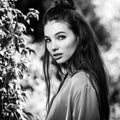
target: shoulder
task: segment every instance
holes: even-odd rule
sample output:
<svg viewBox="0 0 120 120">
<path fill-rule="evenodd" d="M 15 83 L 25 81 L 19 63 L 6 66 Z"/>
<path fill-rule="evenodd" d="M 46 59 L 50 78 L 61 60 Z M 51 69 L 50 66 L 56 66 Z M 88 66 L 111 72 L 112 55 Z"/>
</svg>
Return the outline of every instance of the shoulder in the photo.
<svg viewBox="0 0 120 120">
<path fill-rule="evenodd" d="M 79 85 L 77 84 L 82 85 L 86 83 L 89 82 L 89 75 L 83 71 L 80 71 L 76 73 L 71 77 L 72 84 L 75 85 Z"/>
<path fill-rule="evenodd" d="M 87 100 L 86 101 L 88 100 L 90 99 L 92 99 L 93 101 L 96 100 L 97 96 L 96 98 L 96 92 L 93 86 L 90 81 L 89 75 L 83 71 L 80 71 L 78 72 L 72 76 L 71 81 L 71 93 L 72 101 L 76 101 L 76 99 L 84 101 Z M 88 99 L 86 100 L 86 98 Z"/>
<path fill-rule="evenodd" d="M 71 77 L 71 87 L 73 92 L 75 93 L 79 91 L 80 92 L 81 90 L 81 92 L 86 89 L 93 90 L 94 92 L 94 90 L 91 84 L 90 79 L 88 74 L 83 71 L 80 71 L 78 72 Z"/>
</svg>

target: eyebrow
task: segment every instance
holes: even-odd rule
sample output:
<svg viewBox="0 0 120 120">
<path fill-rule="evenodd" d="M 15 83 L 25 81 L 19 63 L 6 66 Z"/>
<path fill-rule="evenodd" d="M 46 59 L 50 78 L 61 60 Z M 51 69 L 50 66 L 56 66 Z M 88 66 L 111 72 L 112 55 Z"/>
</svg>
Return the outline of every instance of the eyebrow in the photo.
<svg viewBox="0 0 120 120">
<path fill-rule="evenodd" d="M 59 31 L 61 32 L 57 32 L 55 35 L 55 36 L 62 33 L 66 33 L 67 32 Z M 45 39 L 46 37 L 49 38 L 49 36 L 44 36 Z"/>
<path fill-rule="evenodd" d="M 48 36 L 44 36 L 44 38 L 50 38 Z"/>
<path fill-rule="evenodd" d="M 55 36 L 62 33 L 66 33 L 67 32 L 59 31 L 61 32 L 57 32 L 55 35 Z"/>
</svg>

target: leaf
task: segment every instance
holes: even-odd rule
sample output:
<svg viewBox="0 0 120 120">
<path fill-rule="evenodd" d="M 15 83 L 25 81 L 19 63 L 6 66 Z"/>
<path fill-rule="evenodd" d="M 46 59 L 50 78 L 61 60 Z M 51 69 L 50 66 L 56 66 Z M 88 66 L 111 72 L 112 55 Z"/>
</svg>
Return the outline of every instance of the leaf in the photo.
<svg viewBox="0 0 120 120">
<path fill-rule="evenodd" d="M 10 81 L 14 79 L 16 79 L 16 76 L 15 71 L 14 73 L 11 69 L 7 72 L 6 76 L 6 80 L 7 80 L 9 84 L 9 80 Z"/>
<path fill-rule="evenodd" d="M 29 51 L 29 54 L 34 53 L 32 54 L 36 54 L 34 50 L 28 47 L 25 48 Z"/>
<path fill-rule="evenodd" d="M 15 36 L 15 47 L 18 52 L 20 52 L 18 42 L 18 38 L 19 37 Z"/>
<path fill-rule="evenodd" d="M 18 63 L 17 66 L 22 72 L 24 71 L 28 71 L 28 68 L 27 67 L 24 63 L 20 62 L 22 63 Z"/>
<path fill-rule="evenodd" d="M 22 23 L 17 23 L 17 31 L 21 32 L 23 32 L 21 33 L 26 32 L 26 28 L 24 24 Z"/>
<path fill-rule="evenodd" d="M 25 17 L 25 16 L 20 10 L 16 9 L 15 10 L 17 14 L 18 19 L 19 17 L 24 19 Z"/>
<path fill-rule="evenodd" d="M 28 70 L 27 66 L 23 63 L 21 63 L 22 71 L 28 71 Z"/>
<path fill-rule="evenodd" d="M 37 120 L 34 115 L 29 112 L 28 112 L 24 110 L 23 111 L 25 116 L 27 119 L 28 120 Z M 26 116 L 27 116 L 28 117 L 26 117 Z"/>
<path fill-rule="evenodd" d="M 2 39 L 6 37 L 6 33 L 1 29 L 0 30 L 0 39 Z"/>
<path fill-rule="evenodd" d="M 8 46 L 10 41 L 11 41 L 12 37 L 10 36 L 6 36 L 8 37 L 4 38 L 1 44 L 1 45 L 3 48 Z"/>
<path fill-rule="evenodd" d="M 9 59 L 10 64 L 14 69 L 16 65 L 16 64 L 15 60 L 12 58 Z"/>
<path fill-rule="evenodd" d="M 23 55 L 25 55 L 29 52 L 25 49 L 23 49 L 21 53 Z"/>
<path fill-rule="evenodd" d="M 25 48 L 25 46 L 22 42 L 19 46 L 21 48 Z"/>
<path fill-rule="evenodd" d="M 18 71 L 18 75 L 21 80 L 23 77 L 23 75 L 21 71 Z"/>
<path fill-rule="evenodd" d="M 16 111 L 17 106 L 15 104 L 9 103 L 11 104 L 7 104 L 9 105 L 5 108 L 12 112 Z"/>
</svg>

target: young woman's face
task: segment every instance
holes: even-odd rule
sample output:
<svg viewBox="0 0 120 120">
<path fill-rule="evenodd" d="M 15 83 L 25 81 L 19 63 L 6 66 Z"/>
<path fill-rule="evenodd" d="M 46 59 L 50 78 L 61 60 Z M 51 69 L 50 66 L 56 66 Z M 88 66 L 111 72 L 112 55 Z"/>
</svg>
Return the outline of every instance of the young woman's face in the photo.
<svg viewBox="0 0 120 120">
<path fill-rule="evenodd" d="M 54 21 L 49 21 L 44 27 L 44 35 L 46 36 L 44 36 L 47 47 L 47 49 L 52 56 L 56 61 L 59 65 L 60 64 L 67 62 L 71 57 L 74 53 L 76 49 L 78 44 L 78 40 L 74 33 L 72 31 L 69 27 L 67 23 L 66 22 Z"/>
</svg>

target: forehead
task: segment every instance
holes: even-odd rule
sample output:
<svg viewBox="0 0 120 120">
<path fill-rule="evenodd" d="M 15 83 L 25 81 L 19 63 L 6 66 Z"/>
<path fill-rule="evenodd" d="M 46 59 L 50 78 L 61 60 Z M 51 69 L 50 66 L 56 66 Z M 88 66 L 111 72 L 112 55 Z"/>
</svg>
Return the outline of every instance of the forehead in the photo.
<svg viewBox="0 0 120 120">
<path fill-rule="evenodd" d="M 55 34 L 62 31 L 62 32 L 66 32 L 66 33 L 70 31 L 71 31 L 69 27 L 69 24 L 67 22 L 57 21 L 48 21 L 46 25 L 44 27 L 44 34 L 47 35 Z"/>
</svg>

